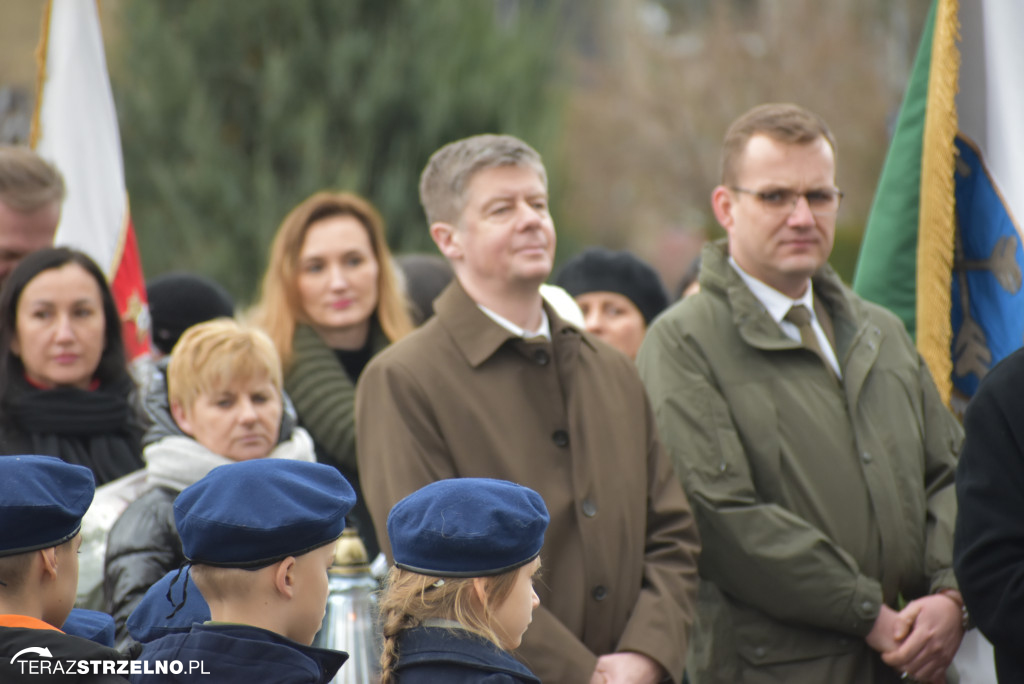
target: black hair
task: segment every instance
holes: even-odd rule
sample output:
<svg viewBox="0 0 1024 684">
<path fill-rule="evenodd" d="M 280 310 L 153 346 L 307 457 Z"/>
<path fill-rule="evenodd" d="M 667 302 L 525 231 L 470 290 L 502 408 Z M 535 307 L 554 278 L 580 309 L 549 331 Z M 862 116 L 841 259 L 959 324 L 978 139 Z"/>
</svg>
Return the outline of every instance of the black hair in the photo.
<svg viewBox="0 0 1024 684">
<path fill-rule="evenodd" d="M 83 252 L 67 247 L 51 247 L 34 252 L 25 257 L 10 274 L 0 290 L 0 406 L 4 405 L 11 386 L 11 379 L 23 374 L 25 370 L 22 361 L 10 348 L 16 332 L 17 311 L 21 295 L 27 285 L 42 272 L 59 268 L 72 263 L 80 266 L 93 277 L 99 288 L 105 321 L 104 346 L 94 377 L 103 385 L 121 384 L 131 380 L 122 336 L 120 316 L 110 288 L 103 273 L 94 261 Z"/>
</svg>

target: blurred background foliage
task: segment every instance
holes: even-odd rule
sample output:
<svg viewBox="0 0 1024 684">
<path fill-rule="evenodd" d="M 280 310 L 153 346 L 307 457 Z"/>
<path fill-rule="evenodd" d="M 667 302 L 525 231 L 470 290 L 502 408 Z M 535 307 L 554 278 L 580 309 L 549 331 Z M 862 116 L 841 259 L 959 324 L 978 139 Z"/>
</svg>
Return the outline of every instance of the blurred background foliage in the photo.
<svg viewBox="0 0 1024 684">
<path fill-rule="evenodd" d="M 708 196 L 717 181 L 719 144 L 730 120 L 758 102 L 795 101 L 823 114 L 838 138 L 838 183 L 845 192 L 832 262 L 844 278 L 851 279 L 863 229 L 929 0 L 357 0 L 102 0 L 100 5 L 119 117 L 132 210 L 147 276 L 183 269 L 215 277 L 244 303 L 254 297 L 272 234 L 290 207 L 322 187 L 355 190 L 377 204 L 385 218 L 394 252 L 433 251 L 417 196 L 418 175 L 432 151 L 446 142 L 483 131 L 518 134 L 540 150 L 548 166 L 561 261 L 588 244 L 630 249 L 653 263 L 672 290 L 706 239 L 721 236 L 710 212 Z M 6 5 L 0 28 L 0 111 L 7 83 L 21 84 L 20 102 L 32 102 L 34 81 L 32 55 L 44 1 L 24 0 Z"/>
<path fill-rule="evenodd" d="M 243 301 L 252 297 L 264 268 L 268 246 L 281 219 L 298 202 L 321 188 L 351 189 L 371 199 L 387 221 L 389 243 L 395 251 L 416 251 L 431 246 L 417 194 L 418 177 L 430 154 L 445 142 L 476 133 L 498 131 L 519 135 L 544 150 L 559 132 L 560 94 L 556 91 L 559 45 L 553 11 L 545 6 L 518 7 L 502 16 L 487 2 L 425 2 L 421 0 L 247 0 L 243 2 L 182 2 L 178 0 L 150 0 L 124 3 L 121 38 L 111 60 L 133 214 L 147 275 L 183 266 L 215 277 Z M 557 155 L 548 159 L 555 188 L 561 176 Z"/>
<path fill-rule="evenodd" d="M 930 0 L 663 0 L 659 2 L 620 1 L 606 4 L 602 58 L 576 61 L 576 83 L 567 105 L 566 143 L 570 165 L 563 211 L 590 242 L 631 249 L 653 262 L 671 289 L 704 239 L 723 236 L 711 213 L 709 195 L 719 178 L 719 149 L 728 124 L 747 109 L 763 102 L 794 101 L 823 115 L 838 140 L 837 183 L 846 193 L 838 218 L 836 244 L 831 261 L 847 282 L 852 276 L 862 233 L 915 50 Z"/>
</svg>

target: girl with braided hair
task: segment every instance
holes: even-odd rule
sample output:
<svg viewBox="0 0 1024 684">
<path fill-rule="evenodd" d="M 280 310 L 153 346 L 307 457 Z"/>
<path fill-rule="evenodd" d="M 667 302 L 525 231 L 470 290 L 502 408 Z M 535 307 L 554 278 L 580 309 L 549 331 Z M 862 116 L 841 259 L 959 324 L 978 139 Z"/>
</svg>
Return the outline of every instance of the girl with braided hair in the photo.
<svg viewBox="0 0 1024 684">
<path fill-rule="evenodd" d="M 535 491 L 506 481 L 477 478 L 462 478 L 433 482 L 397 503 L 388 517 L 387 526 L 395 564 L 387 579 L 379 606 L 384 646 L 381 658 L 381 684 L 416 684 L 442 681 L 457 684 L 540 684 L 540 680 L 509 653 L 519 646 L 539 600 L 533 588 L 533 579 L 540 567 L 540 552 L 549 517 L 544 501 Z"/>
</svg>

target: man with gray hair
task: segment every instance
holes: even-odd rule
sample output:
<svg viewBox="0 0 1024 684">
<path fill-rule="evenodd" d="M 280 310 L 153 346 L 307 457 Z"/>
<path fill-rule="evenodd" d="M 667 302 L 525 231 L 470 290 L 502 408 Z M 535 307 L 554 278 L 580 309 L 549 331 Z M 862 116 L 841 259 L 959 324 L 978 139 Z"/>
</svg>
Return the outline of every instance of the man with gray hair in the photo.
<svg viewBox="0 0 1024 684">
<path fill-rule="evenodd" d="M 0 146 L 0 286 L 21 259 L 30 253 L 51 245 L 60 219 L 61 204 L 65 195 L 64 180 L 58 170 L 27 147 L 9 146 Z"/>
<path fill-rule="evenodd" d="M 365 370 L 357 390 L 357 452 L 367 503 L 380 531 L 392 504 L 430 482 L 451 477 L 487 477 L 509 480 L 528 486 L 543 495 L 551 516 L 537 588 L 540 602 L 517 655 L 543 682 L 575 684 L 681 682 L 693 606 L 699 543 L 690 509 L 659 440 L 644 388 L 631 361 L 593 336 L 562 321 L 538 290 L 552 269 L 556 234 L 548 206 L 547 176 L 539 154 L 512 136 L 480 135 L 451 143 L 435 153 L 421 176 L 420 194 L 435 244 L 452 265 L 456 278 L 435 302 L 435 316 L 416 331 L 378 355 Z M 380 537 L 382 548 L 390 555 L 387 537 Z"/>
</svg>

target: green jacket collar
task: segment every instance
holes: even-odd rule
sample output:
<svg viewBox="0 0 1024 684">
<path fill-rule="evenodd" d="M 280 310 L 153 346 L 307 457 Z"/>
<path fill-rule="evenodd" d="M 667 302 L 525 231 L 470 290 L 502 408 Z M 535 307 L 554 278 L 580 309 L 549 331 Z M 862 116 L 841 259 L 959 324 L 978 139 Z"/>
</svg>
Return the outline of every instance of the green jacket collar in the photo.
<svg viewBox="0 0 1024 684">
<path fill-rule="evenodd" d="M 734 324 L 745 341 L 753 347 L 767 350 L 790 349 L 796 348 L 801 345 L 784 334 L 779 326 L 749 289 L 728 261 L 728 239 L 721 239 L 706 245 L 702 252 L 702 266 L 700 276 L 700 289 L 724 298 L 729 302 Z M 848 295 L 838 276 L 829 264 L 825 264 L 813 274 L 811 279 L 815 294 L 822 302 L 832 318 L 836 336 L 836 354 L 842 366 L 844 356 L 857 336 L 861 333 L 856 322 L 855 303 Z"/>
</svg>

